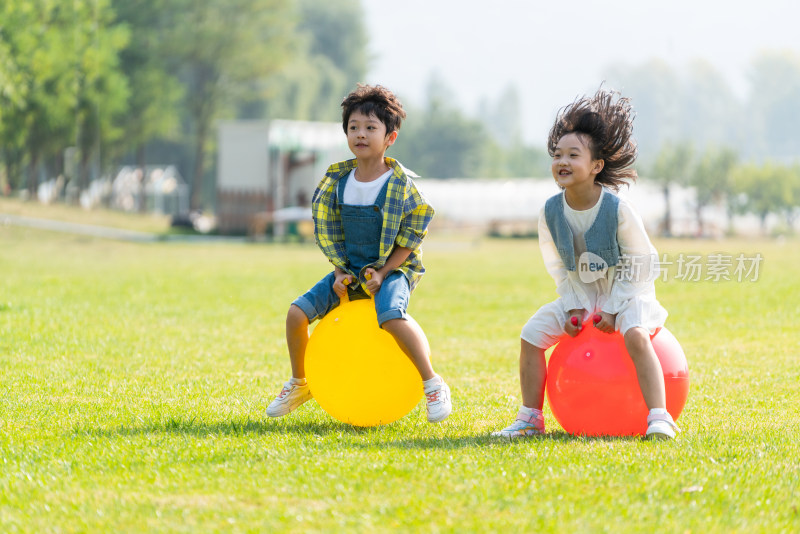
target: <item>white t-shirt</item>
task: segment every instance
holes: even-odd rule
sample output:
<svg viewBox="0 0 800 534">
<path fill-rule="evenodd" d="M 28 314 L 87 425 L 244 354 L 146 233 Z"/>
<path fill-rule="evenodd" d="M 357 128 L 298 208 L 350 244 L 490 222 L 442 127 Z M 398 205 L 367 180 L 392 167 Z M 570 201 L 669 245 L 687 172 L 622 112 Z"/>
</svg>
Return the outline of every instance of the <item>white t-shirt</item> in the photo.
<svg viewBox="0 0 800 534">
<path fill-rule="evenodd" d="M 367 182 L 358 181 L 355 177 L 355 169 L 353 169 L 348 176 L 342 202 L 349 205 L 368 206 L 374 205 L 377 198 L 383 186 L 387 181 L 394 171 L 391 169 L 373 181 Z"/>
</svg>

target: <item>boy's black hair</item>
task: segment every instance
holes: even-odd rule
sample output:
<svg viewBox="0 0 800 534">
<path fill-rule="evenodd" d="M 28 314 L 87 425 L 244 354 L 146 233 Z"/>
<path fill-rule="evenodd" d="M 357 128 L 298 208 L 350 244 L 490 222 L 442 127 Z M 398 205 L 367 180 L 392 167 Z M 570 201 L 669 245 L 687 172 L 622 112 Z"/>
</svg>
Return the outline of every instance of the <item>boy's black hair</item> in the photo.
<svg viewBox="0 0 800 534">
<path fill-rule="evenodd" d="M 358 111 L 368 116 L 374 114 L 386 127 L 387 134 L 400 129 L 401 124 L 406 115 L 401 103 L 391 91 L 379 85 L 373 86 L 358 84 L 357 88 L 344 98 L 341 105 L 343 109 L 342 118 L 343 130 L 347 133 L 348 122 L 352 113 Z"/>
<path fill-rule="evenodd" d="M 593 97 L 581 97 L 559 111 L 555 122 L 549 133 L 547 145 L 549 154 L 553 157 L 557 143 L 562 137 L 573 132 L 584 140 L 591 152 L 592 158 L 604 160 L 604 167 L 594 180 L 615 190 L 637 179 L 637 172 L 632 166 L 636 159 L 638 151 L 637 145 L 632 136 L 634 113 L 629 98 L 622 98 L 618 92 L 600 89 Z"/>
</svg>

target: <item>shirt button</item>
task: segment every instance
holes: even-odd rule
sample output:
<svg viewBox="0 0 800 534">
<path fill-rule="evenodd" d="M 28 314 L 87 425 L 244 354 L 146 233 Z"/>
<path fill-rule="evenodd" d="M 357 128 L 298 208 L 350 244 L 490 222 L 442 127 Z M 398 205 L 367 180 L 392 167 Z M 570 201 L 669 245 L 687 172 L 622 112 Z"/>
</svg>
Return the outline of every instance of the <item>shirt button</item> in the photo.
<svg viewBox="0 0 800 534">
<path fill-rule="evenodd" d="M 375 206 L 373 206 L 374 211 L 377 212 L 379 211 L 379 207 Z"/>
</svg>

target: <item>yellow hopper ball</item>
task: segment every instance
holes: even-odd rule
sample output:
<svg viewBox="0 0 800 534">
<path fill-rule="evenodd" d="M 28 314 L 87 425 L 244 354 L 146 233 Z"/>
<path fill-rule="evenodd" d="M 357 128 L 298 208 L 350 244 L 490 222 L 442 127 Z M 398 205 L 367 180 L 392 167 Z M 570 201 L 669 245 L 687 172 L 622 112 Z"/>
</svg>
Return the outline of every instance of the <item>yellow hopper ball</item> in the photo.
<svg viewBox="0 0 800 534">
<path fill-rule="evenodd" d="M 342 303 L 323 318 L 313 330 L 306 349 L 305 366 L 307 379 L 314 398 L 329 415 L 345 423 L 365 427 L 387 424 L 403 417 L 414 408 L 422 397 L 422 385 L 420 375 L 409 358 L 401 350 L 392 336 L 379 327 L 373 298 L 350 301 L 343 299 Z"/>
</svg>

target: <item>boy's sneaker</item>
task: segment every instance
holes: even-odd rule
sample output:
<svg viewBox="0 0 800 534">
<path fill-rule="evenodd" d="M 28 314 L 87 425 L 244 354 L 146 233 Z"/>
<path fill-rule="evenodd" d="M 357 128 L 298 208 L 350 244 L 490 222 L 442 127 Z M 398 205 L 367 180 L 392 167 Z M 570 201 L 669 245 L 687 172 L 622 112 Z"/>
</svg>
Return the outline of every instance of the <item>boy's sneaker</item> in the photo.
<svg viewBox="0 0 800 534">
<path fill-rule="evenodd" d="M 271 417 L 280 417 L 286 415 L 308 400 L 312 398 L 312 394 L 307 383 L 302 385 L 293 383 L 291 380 L 285 383 L 281 391 L 273 401 L 269 405 L 266 410 L 267 415 Z"/>
<path fill-rule="evenodd" d="M 511 438 L 535 436 L 545 434 L 544 420 L 540 410 L 531 411 L 523 407 L 518 413 L 515 421 L 509 426 L 499 431 L 493 432 L 491 435 L 495 437 L 506 437 Z"/>
<path fill-rule="evenodd" d="M 646 439 L 667 440 L 675 438 L 677 432 L 681 432 L 669 413 L 664 414 L 649 414 L 647 418 L 648 426 L 645 436 Z"/>
<path fill-rule="evenodd" d="M 440 376 L 439 383 L 425 390 L 427 419 L 431 423 L 441 422 L 449 416 L 452 411 L 452 407 L 450 389 Z"/>
</svg>

